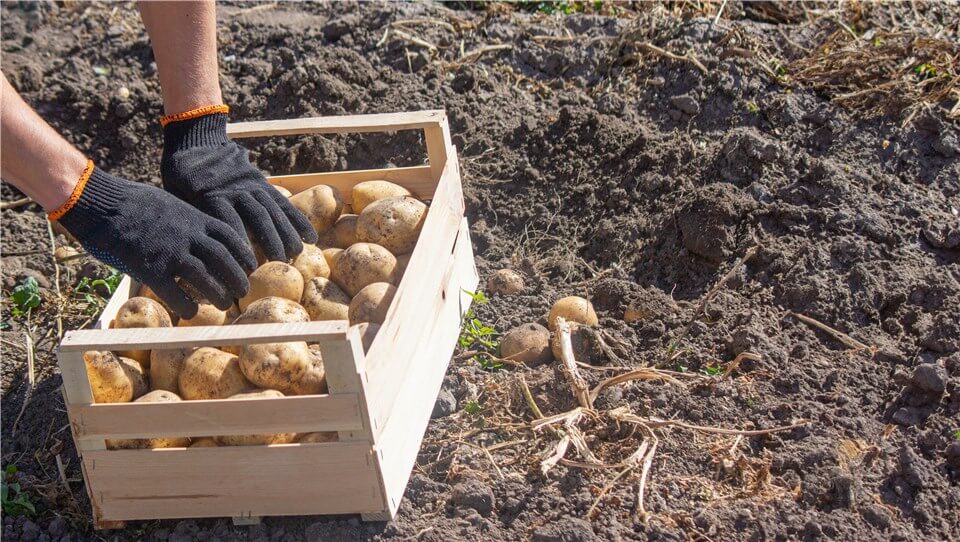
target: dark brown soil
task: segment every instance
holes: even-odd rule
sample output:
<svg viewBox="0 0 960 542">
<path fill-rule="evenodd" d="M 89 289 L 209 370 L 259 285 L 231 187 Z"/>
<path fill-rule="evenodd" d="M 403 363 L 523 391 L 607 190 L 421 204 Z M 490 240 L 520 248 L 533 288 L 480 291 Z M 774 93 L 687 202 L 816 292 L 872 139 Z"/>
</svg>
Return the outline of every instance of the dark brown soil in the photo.
<svg viewBox="0 0 960 542">
<path fill-rule="evenodd" d="M 593 300 L 607 334 L 625 345 L 616 364 L 647 365 L 702 375 L 683 384 L 645 381 L 617 385 L 599 396 L 598 409 L 626 406 L 637 414 L 726 428 L 768 428 L 808 419 L 810 425 L 786 432 L 740 439 L 676 429 L 659 430 L 660 442 L 647 487 L 647 522 L 633 513 L 639 473 L 629 473 L 601 499 L 594 517 L 586 513 L 614 473 L 559 466 L 543 477 L 537 464 L 555 445 L 553 434 L 506 427 L 501 422 L 532 419 L 515 383 L 521 371 L 547 416 L 576 405 L 554 365 L 486 371 L 471 359 L 454 359 L 398 518 L 390 523 L 362 523 L 356 518 L 272 518 L 255 527 L 234 527 L 225 520 L 143 522 L 109 534 L 92 532 L 81 476 L 58 389 L 53 269 L 44 216 L 34 204 L 2 212 L 4 294 L 24 277 L 34 275 L 46 292 L 45 304 L 28 322 L 4 309 L 2 401 L 3 464 L 17 464 L 40 512 L 35 520 L 4 518 L 4 539 L 295 540 L 391 539 L 445 540 L 757 540 L 778 539 L 946 540 L 960 537 L 960 310 L 960 131 L 948 113 L 957 96 L 931 104 L 833 101 L 844 85 L 792 85 L 790 69 L 847 26 L 861 37 L 902 30 L 957 42 L 958 10 L 950 4 L 855 5 L 847 11 L 804 11 L 800 4 L 728 2 L 719 21 L 682 3 L 611 14 L 545 15 L 496 6 L 476 12 L 423 4 L 221 6 L 221 82 L 234 119 L 246 120 L 446 108 L 459 152 L 480 277 L 507 266 L 525 275 L 525 292 L 476 307 L 479 317 L 502 331 L 527 322 L 544 323 L 550 304 L 561 296 L 580 294 Z M 160 94 L 149 43 L 130 5 L 3 5 L 2 71 L 40 113 L 105 169 L 138 181 L 158 183 Z M 280 173 L 417 164 L 423 160 L 422 144 L 410 135 L 251 141 L 251 155 L 263 170 Z M 805 314 L 874 348 L 859 352 L 792 315 Z M 36 387 L 29 396 L 22 333 L 29 330 L 37 341 Z M 698 317 L 699 301 L 751 246 L 757 254 L 734 272 Z M 102 268 L 61 265 L 64 292 Z M 388 23 L 409 20 L 402 29 L 437 46 L 437 54 L 387 31 Z M 643 41 L 679 55 L 689 52 L 703 65 L 668 59 L 638 45 Z M 613 426 L 598 429 L 595 444 L 633 439 Z M 710 376 L 743 352 L 756 353 L 728 377 Z M 632 302 L 645 317 L 627 325 L 622 312 Z M 64 327 L 80 327 L 88 316 L 67 310 Z M 56 456 L 64 460 L 69 493 L 58 476 Z M 21 196 L 9 184 L 2 187 L 5 202 Z M 486 456 L 478 447 L 514 441 Z M 591 384 L 614 372 L 585 371 Z M 494 43 L 512 48 L 469 54 Z"/>
</svg>

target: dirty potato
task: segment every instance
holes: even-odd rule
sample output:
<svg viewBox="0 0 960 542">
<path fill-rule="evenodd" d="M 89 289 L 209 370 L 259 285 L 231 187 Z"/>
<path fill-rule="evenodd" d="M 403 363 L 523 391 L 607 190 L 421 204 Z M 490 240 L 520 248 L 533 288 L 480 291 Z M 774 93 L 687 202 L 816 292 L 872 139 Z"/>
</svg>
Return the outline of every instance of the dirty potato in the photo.
<svg viewBox="0 0 960 542">
<path fill-rule="evenodd" d="M 285 298 L 299 303 L 303 292 L 304 279 L 300 272 L 295 267 L 283 262 L 270 261 L 260 266 L 249 277 L 249 289 L 247 294 L 239 300 L 238 304 L 241 311 L 245 311 L 250 304 L 257 300 L 270 296 Z"/>
<path fill-rule="evenodd" d="M 298 193 L 289 198 L 290 202 L 307 217 L 318 234 L 322 234 L 330 230 L 341 213 L 344 204 L 337 190 L 327 185 L 319 185 Z"/>
<path fill-rule="evenodd" d="M 88 351 L 83 354 L 86 371 L 95 403 L 108 403 L 129 402 L 147 392 L 148 387 L 141 364 L 129 358 L 119 357 L 112 352 L 106 351 Z"/>
<path fill-rule="evenodd" d="M 241 369 L 238 357 L 211 347 L 200 347 L 187 357 L 179 376 L 178 380 L 181 397 L 188 400 L 215 399 L 224 399 L 253 388 L 252 384 L 246 379 Z"/>
<path fill-rule="evenodd" d="M 363 288 L 351 301 L 348 312 L 349 321 L 351 325 L 367 322 L 368 323 L 383 324 L 388 310 L 397 290 L 394 285 L 384 282 L 375 282 Z"/>
<path fill-rule="evenodd" d="M 336 259 L 336 270 L 332 278 L 349 296 L 356 296 L 359 291 L 371 283 L 384 282 L 389 283 L 393 281 L 396 264 L 396 258 L 386 249 L 379 245 L 371 243 L 356 243 L 343 251 Z"/>
<path fill-rule="evenodd" d="M 359 215 L 370 204 L 378 200 L 393 197 L 397 197 L 412 196 L 411 192 L 405 188 L 392 182 L 381 180 L 363 181 L 354 186 L 351 192 L 351 204 L 353 212 Z"/>
<path fill-rule="evenodd" d="M 351 299 L 343 290 L 332 281 L 322 277 L 317 277 L 308 282 L 305 288 L 302 300 L 302 305 L 309 315 L 311 320 L 317 321 L 326 320 L 347 320 L 349 306 Z"/>
<path fill-rule="evenodd" d="M 356 224 L 356 236 L 359 241 L 364 242 L 374 243 L 384 247 L 393 254 L 403 254 L 410 253 L 416 244 L 426 218 L 428 208 L 425 204 L 416 199 L 409 197 L 391 197 L 376 201 L 367 206 L 360 214 Z"/>
<path fill-rule="evenodd" d="M 186 437 L 153 437 L 155 438 L 132 439 L 106 439 L 106 445 L 107 449 L 145 449 L 186 447 L 190 445 L 191 439 Z M 181 398 L 176 394 L 166 390 L 154 390 L 140 397 L 134 401 L 138 403 L 159 402 L 180 402 Z"/>
</svg>

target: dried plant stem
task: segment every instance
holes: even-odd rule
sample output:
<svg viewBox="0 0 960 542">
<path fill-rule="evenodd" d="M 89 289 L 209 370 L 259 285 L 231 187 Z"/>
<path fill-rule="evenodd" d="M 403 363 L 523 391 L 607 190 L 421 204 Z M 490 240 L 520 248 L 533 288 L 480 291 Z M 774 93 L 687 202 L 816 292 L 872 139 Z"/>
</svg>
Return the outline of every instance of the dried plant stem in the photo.
<svg viewBox="0 0 960 542">
<path fill-rule="evenodd" d="M 570 327 L 564 318 L 558 317 L 556 325 L 556 331 L 558 335 L 561 348 L 561 359 L 563 371 L 574 395 L 582 407 L 588 409 L 592 409 L 592 402 L 589 392 L 588 385 L 579 373 L 573 351 L 570 333 Z"/>
<path fill-rule="evenodd" d="M 809 425 L 811 422 L 807 420 L 801 420 L 790 425 L 758 430 L 742 430 L 721 428 L 709 426 L 703 426 L 691 424 L 677 420 L 668 420 L 657 418 L 644 418 L 631 413 L 624 407 L 609 411 L 610 416 L 616 420 L 644 425 L 652 428 L 674 426 L 705 433 L 732 435 L 757 436 L 790 430 Z"/>
<path fill-rule="evenodd" d="M 643 49 L 660 56 L 671 59 L 671 60 L 684 61 L 691 63 L 700 71 L 705 74 L 709 73 L 709 71 L 691 52 L 684 55 L 679 55 L 663 49 L 648 42 L 637 44 Z"/>
<path fill-rule="evenodd" d="M 737 369 L 744 359 L 748 359 L 757 362 L 761 361 L 761 357 L 757 354 L 745 351 L 737 355 L 733 361 L 728 365 L 721 377 L 723 379 L 727 378 Z"/>
<path fill-rule="evenodd" d="M 839 341 L 847 346 L 856 350 L 870 350 L 871 347 L 855 339 L 844 333 L 803 314 L 788 311 L 788 315 L 794 316 L 801 321 L 807 324 L 826 332 Z"/>
<path fill-rule="evenodd" d="M 543 419 L 544 415 L 543 414 L 533 397 L 531 391 L 528 386 L 523 375 L 519 374 L 519 380 L 525 401 L 536 419 Z"/>
<path fill-rule="evenodd" d="M 24 197 L 19 199 L 11 201 L 5 201 L 0 204 L 0 210 L 4 210 L 18 208 L 32 202 L 32 199 L 28 197 Z"/>
<path fill-rule="evenodd" d="M 601 382 L 590 391 L 590 398 L 591 404 L 595 401 L 601 391 L 607 387 L 621 383 L 637 380 L 661 380 L 673 383 L 679 383 L 679 381 L 672 376 L 662 371 L 651 368 L 640 368 L 607 379 Z"/>
</svg>

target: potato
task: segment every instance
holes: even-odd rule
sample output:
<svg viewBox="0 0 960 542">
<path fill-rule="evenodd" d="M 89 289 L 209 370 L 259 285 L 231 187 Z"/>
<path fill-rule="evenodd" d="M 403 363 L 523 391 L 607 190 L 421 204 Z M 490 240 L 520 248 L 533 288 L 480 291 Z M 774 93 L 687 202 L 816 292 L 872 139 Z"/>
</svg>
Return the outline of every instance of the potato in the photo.
<svg viewBox="0 0 960 542">
<path fill-rule="evenodd" d="M 352 204 L 344 204 L 344 205 L 341 216 L 346 215 L 354 215 L 359 214 L 354 212 Z"/>
<path fill-rule="evenodd" d="M 289 198 L 290 202 L 307 217 L 319 235 L 332 228 L 335 222 L 340 215 L 344 204 L 337 190 L 327 185 L 319 185 L 298 193 Z"/>
<path fill-rule="evenodd" d="M 379 244 L 394 254 L 405 254 L 411 252 L 416 244 L 426 218 L 428 208 L 425 204 L 412 197 L 392 197 L 379 200 L 368 205 L 360 214 L 356 224 L 356 236 L 359 241 Z"/>
<path fill-rule="evenodd" d="M 597 360 L 601 359 L 602 353 L 594 342 L 593 335 L 588 327 L 576 322 L 569 321 L 571 335 L 571 344 L 575 360 L 583 363 L 594 364 Z M 559 333 L 554 333 L 551 343 L 551 349 L 554 356 L 558 361 L 562 358 L 559 337 Z"/>
<path fill-rule="evenodd" d="M 212 437 L 218 446 L 248 446 L 274 444 L 284 444 L 293 442 L 296 437 L 296 433 L 283 433 L 279 434 L 257 435 L 226 435 Z M 251 392 L 239 393 L 228 398 L 233 400 L 240 399 L 275 398 L 280 398 L 285 396 L 280 392 L 275 390 L 256 390 Z"/>
<path fill-rule="evenodd" d="M 336 259 L 336 271 L 331 278 L 351 297 L 356 296 L 359 291 L 369 284 L 380 282 L 389 282 L 393 281 L 396 264 L 396 258 L 386 249 L 382 246 L 370 243 L 356 243 L 343 251 Z"/>
<path fill-rule="evenodd" d="M 172 327 L 172 322 L 169 313 L 160 303 L 148 298 L 139 296 L 128 299 L 119 309 L 115 318 L 111 324 L 111 328 L 125 329 L 130 328 L 149 328 Z M 142 365 L 145 369 L 149 369 L 150 355 L 150 350 L 128 350 L 117 352 L 118 356 L 134 359 Z"/>
<path fill-rule="evenodd" d="M 343 214 L 337 220 L 333 227 L 334 237 L 334 246 L 345 249 L 358 241 L 357 234 L 357 223 L 358 215 L 352 214 Z"/>
<path fill-rule="evenodd" d="M 335 272 L 337 259 L 344 249 L 333 247 L 328 248 L 324 248 L 322 251 L 323 254 L 331 271 L 330 277 L 327 277 L 332 279 Z"/>
<path fill-rule="evenodd" d="M 300 272 L 303 282 L 306 283 L 316 277 L 330 277 L 330 267 L 322 251 L 315 245 L 304 243 L 302 252 L 295 257 L 292 264 L 295 269 Z"/>
<path fill-rule="evenodd" d="M 162 300 L 148 285 L 141 285 L 139 291 L 138 296 L 147 298 L 157 302 L 164 307 L 172 321 L 178 320 L 178 317 L 167 303 Z"/>
<path fill-rule="evenodd" d="M 358 330 L 360 335 L 364 353 L 367 353 L 381 327 L 379 324 L 373 323 L 365 322 L 363 323 L 357 324 Z"/>
<path fill-rule="evenodd" d="M 200 347 L 187 357 L 178 379 L 179 387 L 182 398 L 189 400 L 212 399 L 224 399 L 243 392 L 250 390 L 253 386 L 244 376 L 240 368 L 239 358 L 235 356 L 211 347 Z"/>
<path fill-rule="evenodd" d="M 190 445 L 192 439 L 185 437 L 154 437 L 156 438 L 132 439 L 106 439 L 106 445 L 107 449 L 140 449 L 171 448 L 186 447 Z M 149 392 L 133 402 L 180 402 L 181 398 L 176 394 L 166 390 L 157 390 Z"/>
<path fill-rule="evenodd" d="M 193 351 L 192 347 L 184 349 L 166 349 L 160 350 L 156 349 L 151 351 L 151 358 L 149 371 L 151 390 L 165 390 L 179 395 L 179 375 L 186 359 Z"/>
<path fill-rule="evenodd" d="M 199 304 L 197 313 L 194 317 L 189 319 L 181 318 L 176 326 L 181 327 L 206 326 L 220 326 L 229 324 L 236 316 L 234 315 L 232 319 L 230 314 L 232 307 L 226 311 L 219 309 L 213 305 L 209 304 Z"/>
<path fill-rule="evenodd" d="M 536 323 L 529 323 L 512 328 L 501 337 L 500 344 L 500 351 L 503 358 L 521 362 L 532 365 L 548 362 L 553 358 L 550 343 L 550 332 L 542 326 Z"/>
<path fill-rule="evenodd" d="M 321 277 L 316 277 L 307 283 L 302 300 L 302 305 L 309 315 L 311 320 L 317 321 L 324 320 L 347 320 L 349 306 L 351 299 L 342 289 L 329 279 Z"/>
<path fill-rule="evenodd" d="M 412 196 L 412 194 L 405 188 L 389 181 L 379 180 L 372 180 L 359 183 L 352 188 L 351 195 L 351 203 L 354 213 L 359 214 L 369 205 L 375 201 L 386 198 L 395 197 Z"/>
<path fill-rule="evenodd" d="M 142 366 L 131 358 L 119 357 L 110 351 L 86 351 L 83 355 L 87 374 L 95 403 L 108 403 L 129 402 L 147 392 L 148 388 Z"/>
<path fill-rule="evenodd" d="M 189 447 L 191 448 L 214 447 L 218 447 L 216 441 L 211 437 L 200 437 L 193 440 Z"/>
<path fill-rule="evenodd" d="M 249 277 L 250 286 L 247 295 L 239 300 L 239 307 L 243 312 L 254 301 L 271 296 L 285 298 L 297 302 L 302 298 L 304 280 L 297 268 L 286 263 L 273 261 L 265 263 L 256 269 Z"/>
<path fill-rule="evenodd" d="M 310 433 L 298 434 L 297 442 L 302 444 L 313 443 L 335 442 L 339 440 L 337 432 L 314 432 Z"/>
<path fill-rule="evenodd" d="M 327 393 L 328 389 L 325 377 L 325 370 L 319 349 L 309 349 L 310 358 L 310 363 L 305 373 L 298 379 L 291 383 L 290 395 L 310 395 Z"/>
<path fill-rule="evenodd" d="M 251 303 L 243 313 L 234 321 L 234 325 L 269 323 L 284 323 L 307 322 L 310 318 L 306 310 L 296 302 L 280 297 L 266 297 Z"/>
<path fill-rule="evenodd" d="M 398 285 L 403 277 L 410 260 L 412 254 L 409 253 L 407 254 L 396 255 L 397 264 L 394 271 L 394 278 L 393 283 Z"/>
<path fill-rule="evenodd" d="M 561 299 L 554 303 L 549 312 L 548 319 L 548 326 L 551 331 L 556 330 L 556 321 L 557 317 L 562 317 L 571 322 L 577 322 L 589 326 L 594 326 L 598 325 L 598 318 L 591 302 L 583 298 L 576 296 L 570 296 Z"/>
<path fill-rule="evenodd" d="M 519 273 L 510 269 L 502 269 L 497 271 L 488 278 L 487 285 L 487 291 L 492 294 L 511 295 L 515 295 L 523 291 L 525 286 L 523 278 Z"/>
<path fill-rule="evenodd" d="M 269 343 L 251 344 L 243 346 L 239 356 L 240 368 L 246 378 L 255 385 L 261 388 L 278 390 L 285 394 L 290 394 L 294 382 L 300 380 L 311 366 L 313 356 L 306 342 L 288 342 L 286 343 Z"/>
<path fill-rule="evenodd" d="M 349 306 L 348 317 L 351 325 L 365 322 L 379 324 L 384 322 L 387 312 L 396 292 L 396 287 L 388 283 L 382 282 L 376 282 L 365 287 L 354 297 Z"/>
<path fill-rule="evenodd" d="M 293 195 L 291 191 L 284 187 L 279 185 L 272 185 L 274 189 L 275 189 L 282 195 L 286 198 L 290 198 Z"/>
</svg>

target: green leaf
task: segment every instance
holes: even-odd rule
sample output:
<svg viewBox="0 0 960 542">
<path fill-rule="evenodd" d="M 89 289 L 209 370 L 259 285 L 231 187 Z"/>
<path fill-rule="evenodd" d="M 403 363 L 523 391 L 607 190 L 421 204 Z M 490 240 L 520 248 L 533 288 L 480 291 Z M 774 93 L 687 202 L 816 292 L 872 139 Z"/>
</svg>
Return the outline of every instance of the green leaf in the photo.
<svg viewBox="0 0 960 542">
<path fill-rule="evenodd" d="M 954 438 L 959 441 L 960 441 L 960 429 L 958 429 L 953 432 L 953 434 Z"/>
<path fill-rule="evenodd" d="M 720 367 L 712 366 L 708 366 L 703 369 L 703 372 L 709 376 L 715 376 L 720 374 L 724 371 Z"/>
<path fill-rule="evenodd" d="M 464 410 L 470 414 L 476 414 L 480 412 L 481 408 L 479 404 L 475 401 L 470 401 L 465 404 Z"/>
<path fill-rule="evenodd" d="M 41 301 L 39 285 L 34 277 L 26 277 L 19 285 L 15 287 L 11 293 L 10 298 L 14 304 L 14 308 L 13 312 L 20 314 L 28 310 L 35 308 L 40 305 Z"/>
</svg>

